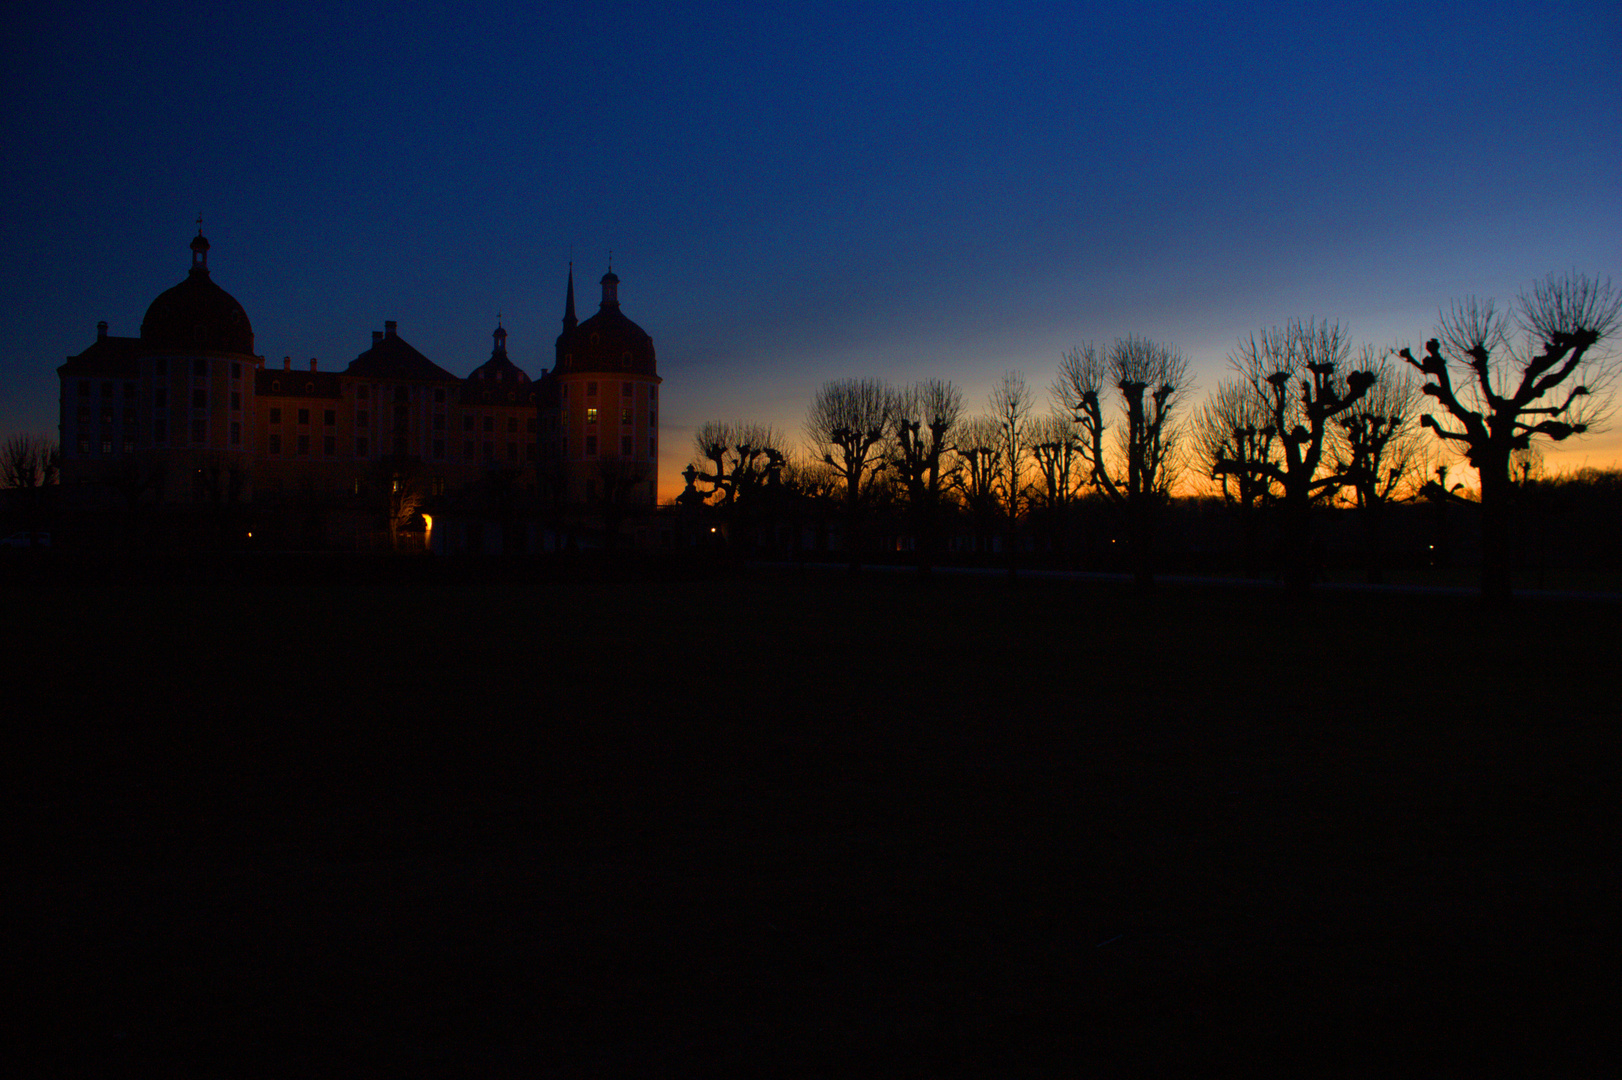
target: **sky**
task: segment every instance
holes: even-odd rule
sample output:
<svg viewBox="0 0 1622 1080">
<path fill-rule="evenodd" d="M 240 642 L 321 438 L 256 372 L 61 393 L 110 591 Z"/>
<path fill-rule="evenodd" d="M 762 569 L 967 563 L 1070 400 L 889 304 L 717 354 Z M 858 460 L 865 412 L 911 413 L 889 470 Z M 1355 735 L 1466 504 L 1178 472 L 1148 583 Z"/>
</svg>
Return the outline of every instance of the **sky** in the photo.
<svg viewBox="0 0 1622 1080">
<path fill-rule="evenodd" d="M 696 425 L 710 419 L 769 422 L 795 440 L 815 388 L 830 378 L 953 379 L 977 411 L 1005 371 L 1020 370 L 1041 399 L 1066 348 L 1136 334 L 1178 346 L 1191 361 L 1198 398 L 1222 378 L 1239 337 L 1296 318 L 1334 318 L 1368 344 L 1423 343 L 1447 303 L 1471 295 L 1510 301 L 1538 277 L 1573 271 L 1622 280 L 1622 5 L 1611 2 L 1160 5 L 1149 3 L 622 3 L 90 4 L 67 1 L 13 12 L 1 39 L 0 274 L 0 432 L 55 432 L 58 364 L 92 343 L 98 319 L 133 337 L 152 298 L 184 277 L 200 213 L 214 278 L 245 306 L 266 360 L 344 368 L 388 319 L 427 357 L 460 376 L 487 360 L 499 312 L 514 360 L 533 376 L 552 364 L 571 257 L 583 316 L 593 311 L 611 251 L 624 312 L 653 336 L 663 377 L 661 491 L 674 495 Z M 1609 465 L 1622 461 L 1622 432 L 1567 443 L 1555 463 Z"/>
</svg>

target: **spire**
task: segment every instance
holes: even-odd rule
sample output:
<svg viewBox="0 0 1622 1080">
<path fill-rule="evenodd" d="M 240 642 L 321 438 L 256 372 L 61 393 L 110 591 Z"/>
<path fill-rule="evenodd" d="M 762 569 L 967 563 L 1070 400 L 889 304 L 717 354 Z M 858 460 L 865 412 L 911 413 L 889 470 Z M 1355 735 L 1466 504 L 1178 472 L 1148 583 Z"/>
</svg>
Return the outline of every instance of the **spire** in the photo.
<svg viewBox="0 0 1622 1080">
<path fill-rule="evenodd" d="M 565 331 L 574 329 L 577 325 L 575 306 L 574 286 L 572 272 L 572 260 L 569 265 L 566 306 L 563 322 Z"/>
<path fill-rule="evenodd" d="M 608 271 L 601 280 L 603 295 L 600 308 L 605 309 L 617 309 L 619 305 L 617 297 L 617 286 L 620 280 L 614 273 L 612 269 L 612 254 L 610 253 Z"/>
<path fill-rule="evenodd" d="M 494 345 L 492 357 L 506 356 L 506 340 L 508 335 L 501 323 L 501 316 L 498 312 L 498 325 L 493 333 Z"/>
</svg>

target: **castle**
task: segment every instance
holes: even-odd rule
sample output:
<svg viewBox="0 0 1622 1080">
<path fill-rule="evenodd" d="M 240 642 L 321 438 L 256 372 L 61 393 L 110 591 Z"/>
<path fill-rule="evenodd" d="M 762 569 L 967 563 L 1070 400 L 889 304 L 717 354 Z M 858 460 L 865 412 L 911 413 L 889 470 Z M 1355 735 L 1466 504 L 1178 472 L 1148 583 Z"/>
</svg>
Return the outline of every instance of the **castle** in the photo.
<svg viewBox="0 0 1622 1080">
<path fill-rule="evenodd" d="M 286 358 L 278 368 L 255 354 L 252 325 L 243 307 L 211 278 L 208 241 L 198 230 L 187 277 L 151 302 L 137 337 L 113 336 L 101 321 L 94 343 L 59 367 L 61 482 L 169 505 L 191 503 L 272 505 L 295 497 L 341 505 L 381 486 L 413 485 L 423 500 L 454 501 L 484 485 L 527 492 L 535 505 L 620 516 L 652 510 L 657 498 L 659 378 L 652 338 L 620 310 L 617 275 L 604 275 L 599 310 L 583 321 L 576 318 L 572 265 L 554 366 L 533 379 L 507 356 L 505 328 L 497 326 L 490 358 L 463 379 L 433 362 L 403 339 L 394 320 L 373 332 L 370 346 L 341 371 L 296 367 Z"/>
</svg>

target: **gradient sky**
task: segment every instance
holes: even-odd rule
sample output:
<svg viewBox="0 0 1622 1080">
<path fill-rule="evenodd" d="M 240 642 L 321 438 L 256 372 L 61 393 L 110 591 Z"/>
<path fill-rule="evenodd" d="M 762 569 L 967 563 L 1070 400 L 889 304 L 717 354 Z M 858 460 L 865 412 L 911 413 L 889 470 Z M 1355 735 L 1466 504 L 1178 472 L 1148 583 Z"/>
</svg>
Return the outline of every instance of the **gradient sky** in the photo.
<svg viewBox="0 0 1622 1080">
<path fill-rule="evenodd" d="M 58 364 L 93 341 L 98 319 L 134 336 L 150 299 L 185 276 L 196 214 L 203 214 L 214 278 L 247 308 L 262 355 L 343 368 L 388 318 L 428 357 L 462 376 L 487 358 L 498 311 L 515 361 L 533 375 L 551 364 L 571 251 L 587 315 L 612 249 L 625 312 L 653 335 L 664 380 L 662 493 L 673 494 L 694 426 L 709 418 L 769 421 L 795 437 L 814 387 L 830 377 L 953 378 L 976 409 L 1005 369 L 1020 369 L 1040 392 L 1067 347 L 1137 333 L 1181 346 L 1205 391 L 1217 382 L 1238 336 L 1297 316 L 1338 318 L 1361 342 L 1422 342 L 1448 300 L 1473 294 L 1509 300 L 1535 277 L 1571 269 L 1622 280 L 1622 4 L 1608 3 L 1270 4 L 821 4 L 479 3 L 27 5 L 8 17 L 3 56 L 4 331 L 0 333 L 0 431 L 55 431 Z M 1571 444 L 1568 463 L 1622 460 L 1622 433 Z"/>
</svg>

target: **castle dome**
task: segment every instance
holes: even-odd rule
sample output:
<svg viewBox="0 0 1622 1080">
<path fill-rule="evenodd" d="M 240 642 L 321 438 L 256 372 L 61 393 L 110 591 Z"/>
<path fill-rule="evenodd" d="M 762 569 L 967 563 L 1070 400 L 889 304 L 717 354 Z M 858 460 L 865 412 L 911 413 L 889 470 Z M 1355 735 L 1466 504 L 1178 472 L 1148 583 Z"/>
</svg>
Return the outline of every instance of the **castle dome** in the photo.
<svg viewBox="0 0 1622 1080">
<path fill-rule="evenodd" d="M 193 265 L 186 279 L 162 293 L 151 303 L 141 324 L 140 337 L 144 347 L 163 350 L 228 352 L 253 355 L 254 337 L 248 316 L 239 302 L 211 280 L 207 264 L 208 241 L 199 234 L 191 243 Z"/>
<path fill-rule="evenodd" d="M 621 311 L 617 296 L 619 278 L 611 270 L 602 278 L 603 298 L 597 313 L 576 325 L 571 325 L 573 313 L 572 271 L 570 277 L 569 302 L 564 331 L 557 343 L 557 374 L 584 372 L 625 373 L 656 376 L 656 356 L 651 336 Z"/>
</svg>

